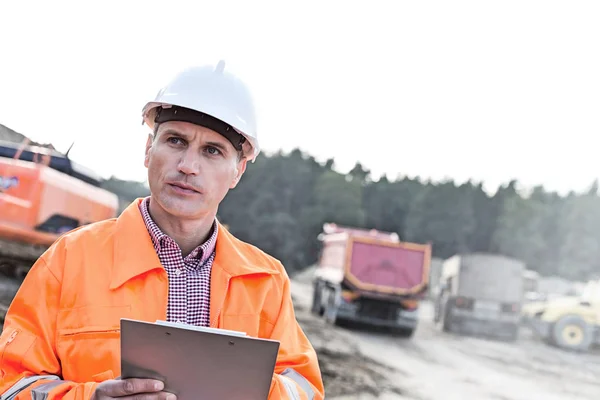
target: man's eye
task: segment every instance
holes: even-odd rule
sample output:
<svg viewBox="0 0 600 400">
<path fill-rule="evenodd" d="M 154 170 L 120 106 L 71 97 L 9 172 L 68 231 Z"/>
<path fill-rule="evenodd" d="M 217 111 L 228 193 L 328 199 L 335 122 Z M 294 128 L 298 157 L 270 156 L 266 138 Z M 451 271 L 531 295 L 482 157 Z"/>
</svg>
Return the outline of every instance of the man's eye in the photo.
<svg viewBox="0 0 600 400">
<path fill-rule="evenodd" d="M 220 154 L 220 150 L 216 149 L 218 148 L 212 147 L 208 147 L 207 150 L 210 154 L 215 155 L 216 155 Z"/>
<path fill-rule="evenodd" d="M 174 144 L 181 144 L 182 142 L 183 141 L 179 138 L 175 137 L 171 137 L 167 139 L 168 142 Z"/>
</svg>

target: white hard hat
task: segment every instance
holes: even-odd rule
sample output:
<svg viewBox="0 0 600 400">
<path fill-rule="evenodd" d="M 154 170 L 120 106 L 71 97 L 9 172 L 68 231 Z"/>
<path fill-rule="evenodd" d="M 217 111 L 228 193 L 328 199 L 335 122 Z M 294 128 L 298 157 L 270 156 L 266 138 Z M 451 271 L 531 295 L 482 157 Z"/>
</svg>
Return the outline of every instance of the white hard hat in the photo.
<svg viewBox="0 0 600 400">
<path fill-rule="evenodd" d="M 222 60 L 215 66 L 202 66 L 189 68 L 177 74 L 165 87 L 160 90 L 154 100 L 147 103 L 142 111 L 143 121 L 153 130 L 156 122 L 162 122 L 168 120 L 179 120 L 196 123 L 214 130 L 226 137 L 237 149 L 241 150 L 253 162 L 260 151 L 257 135 L 256 118 L 253 100 L 249 89 L 241 80 L 231 73 L 224 70 L 226 64 Z"/>
</svg>

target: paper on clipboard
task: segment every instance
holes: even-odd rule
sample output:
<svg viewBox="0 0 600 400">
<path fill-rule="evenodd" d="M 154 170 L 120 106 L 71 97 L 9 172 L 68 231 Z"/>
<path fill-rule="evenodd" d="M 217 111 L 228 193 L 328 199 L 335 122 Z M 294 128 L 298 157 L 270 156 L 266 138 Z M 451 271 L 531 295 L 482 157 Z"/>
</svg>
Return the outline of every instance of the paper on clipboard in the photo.
<svg viewBox="0 0 600 400">
<path fill-rule="evenodd" d="M 238 331 L 215 328 L 206 327 L 191 325 L 183 323 L 169 322 L 167 321 L 157 320 L 156 323 L 158 325 L 192 330 L 205 332 L 235 336 L 246 337 L 248 333 Z"/>
</svg>

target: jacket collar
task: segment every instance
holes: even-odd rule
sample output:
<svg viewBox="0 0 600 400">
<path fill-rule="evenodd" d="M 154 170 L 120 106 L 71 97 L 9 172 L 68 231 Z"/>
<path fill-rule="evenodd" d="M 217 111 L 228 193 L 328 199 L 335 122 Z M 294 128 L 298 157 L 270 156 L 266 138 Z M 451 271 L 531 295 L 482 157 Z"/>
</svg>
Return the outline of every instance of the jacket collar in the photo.
<svg viewBox="0 0 600 400">
<path fill-rule="evenodd" d="M 138 207 L 144 198 L 138 198 L 127 207 L 117 219 L 114 235 L 114 255 L 113 270 L 110 288 L 115 289 L 131 279 L 150 271 L 157 269 L 164 269 L 159 259 Z M 218 274 L 224 273 L 227 278 L 252 274 L 278 274 L 279 272 L 266 266 L 260 265 L 248 257 L 247 245 L 237 239 L 218 221 L 219 225 L 215 252 L 215 257 L 212 268 Z"/>
</svg>

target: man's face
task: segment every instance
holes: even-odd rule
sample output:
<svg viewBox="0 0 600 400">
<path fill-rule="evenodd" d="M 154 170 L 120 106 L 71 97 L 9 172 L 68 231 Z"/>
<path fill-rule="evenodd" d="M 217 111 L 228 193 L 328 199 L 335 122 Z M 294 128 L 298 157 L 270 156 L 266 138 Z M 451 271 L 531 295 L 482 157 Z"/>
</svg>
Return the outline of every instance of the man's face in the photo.
<svg viewBox="0 0 600 400">
<path fill-rule="evenodd" d="M 153 200 L 168 214 L 183 219 L 194 219 L 217 213 L 218 206 L 229 190 L 236 186 L 246 167 L 246 158 L 239 160 L 237 152 L 228 140 L 212 130 L 186 122 L 173 121 L 162 123 L 159 127 L 154 138 L 150 135 L 146 147 L 145 165 L 148 169 L 148 178 Z"/>
</svg>

